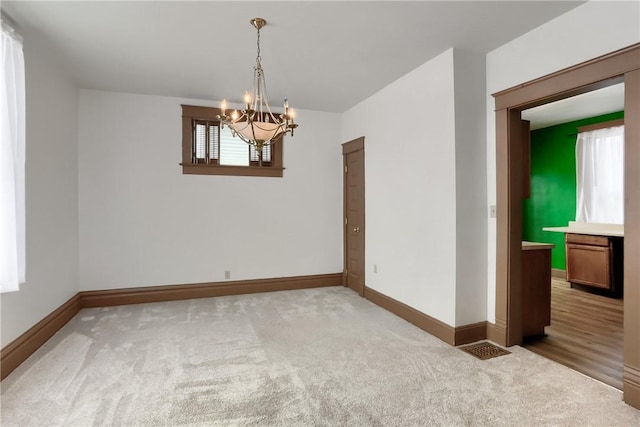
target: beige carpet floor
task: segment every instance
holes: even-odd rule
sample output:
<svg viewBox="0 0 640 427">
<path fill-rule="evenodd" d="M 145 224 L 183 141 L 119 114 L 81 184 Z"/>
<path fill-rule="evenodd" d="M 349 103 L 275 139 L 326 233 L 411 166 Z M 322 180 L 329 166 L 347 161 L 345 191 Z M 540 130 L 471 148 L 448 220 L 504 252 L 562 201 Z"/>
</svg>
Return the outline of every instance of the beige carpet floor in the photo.
<svg viewBox="0 0 640 427">
<path fill-rule="evenodd" d="M 347 425 L 370 426 L 418 426 L 427 425 L 466 426 L 640 426 L 640 411 L 623 404 L 621 392 L 519 347 L 510 348 L 513 354 L 483 361 L 450 346 L 362 298 L 344 287 L 324 288 L 83 310 L 1 384 L 1 426 L 125 426 L 168 425 L 220 426 L 239 425 L 326 426 Z"/>
</svg>

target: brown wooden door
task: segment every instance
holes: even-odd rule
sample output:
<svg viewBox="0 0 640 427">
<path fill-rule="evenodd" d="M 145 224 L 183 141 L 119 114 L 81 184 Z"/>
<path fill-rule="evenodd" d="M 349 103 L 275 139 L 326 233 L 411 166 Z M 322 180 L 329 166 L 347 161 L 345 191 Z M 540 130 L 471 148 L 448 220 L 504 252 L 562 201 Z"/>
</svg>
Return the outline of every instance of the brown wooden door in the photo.
<svg viewBox="0 0 640 427">
<path fill-rule="evenodd" d="M 344 284 L 364 297 L 365 273 L 365 208 L 364 189 L 365 185 L 364 170 L 364 137 L 343 144 L 344 178 L 344 272 Z"/>
</svg>

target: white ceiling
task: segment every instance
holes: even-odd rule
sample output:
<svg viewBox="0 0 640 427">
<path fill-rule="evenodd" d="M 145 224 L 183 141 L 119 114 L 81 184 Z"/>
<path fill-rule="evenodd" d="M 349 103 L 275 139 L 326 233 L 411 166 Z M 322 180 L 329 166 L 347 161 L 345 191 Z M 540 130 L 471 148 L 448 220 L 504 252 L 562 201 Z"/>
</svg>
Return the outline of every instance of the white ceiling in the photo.
<svg viewBox="0 0 640 427">
<path fill-rule="evenodd" d="M 86 88 L 201 99 L 228 99 L 239 102 L 245 90 L 250 89 L 256 50 L 255 31 L 248 22 L 255 16 L 264 17 L 269 23 L 262 31 L 262 56 L 271 104 L 279 104 L 286 95 L 295 108 L 342 112 L 408 72 L 451 47 L 486 53 L 581 4 L 577 1 L 507 1 L 485 2 L 438 1 L 380 2 L 354 1 L 224 2 L 214 1 L 186 2 L 142 1 L 95 2 L 87 1 L 57 2 L 2 1 L 2 10 L 27 37 L 31 33 L 44 37 L 67 65 L 81 87 Z"/>
<path fill-rule="evenodd" d="M 522 118 L 531 121 L 531 130 L 543 128 L 567 122 L 595 116 L 624 110 L 624 83 L 620 83 L 615 85 L 569 98 L 522 111 Z"/>
</svg>

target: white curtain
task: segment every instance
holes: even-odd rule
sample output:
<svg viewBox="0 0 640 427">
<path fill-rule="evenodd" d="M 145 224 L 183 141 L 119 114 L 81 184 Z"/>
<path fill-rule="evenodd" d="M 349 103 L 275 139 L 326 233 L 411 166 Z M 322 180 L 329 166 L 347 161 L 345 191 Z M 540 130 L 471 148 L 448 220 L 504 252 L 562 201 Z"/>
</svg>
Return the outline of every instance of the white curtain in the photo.
<svg viewBox="0 0 640 427">
<path fill-rule="evenodd" d="M 22 41 L 9 26 L 2 22 L 2 37 L 1 41 L 2 69 L 0 77 L 0 232 L 0 292 L 14 291 L 19 289 L 19 285 L 25 281 L 25 79 Z"/>
<path fill-rule="evenodd" d="M 624 126 L 618 126 L 581 133 L 578 134 L 576 146 L 577 199 L 576 221 L 618 224 L 624 224 Z"/>
</svg>

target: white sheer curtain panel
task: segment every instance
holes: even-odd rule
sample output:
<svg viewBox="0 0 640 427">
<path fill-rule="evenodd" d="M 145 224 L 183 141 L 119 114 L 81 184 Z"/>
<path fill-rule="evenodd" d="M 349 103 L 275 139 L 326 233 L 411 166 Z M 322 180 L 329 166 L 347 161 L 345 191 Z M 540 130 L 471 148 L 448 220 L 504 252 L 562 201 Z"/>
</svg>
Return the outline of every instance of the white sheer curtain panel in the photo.
<svg viewBox="0 0 640 427">
<path fill-rule="evenodd" d="M 25 76 L 22 40 L 9 26 L 2 22 L 1 50 L 2 60 L 2 68 L 0 78 L 0 233 L 0 292 L 14 291 L 19 289 L 19 285 L 25 281 Z"/>
<path fill-rule="evenodd" d="M 624 126 L 617 126 L 587 132 L 579 133 L 577 138 L 576 149 L 577 198 L 576 221 L 618 224 L 624 224 Z"/>
</svg>

